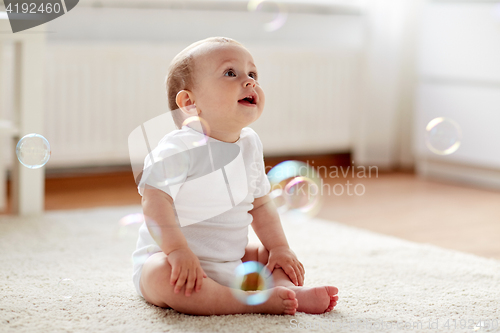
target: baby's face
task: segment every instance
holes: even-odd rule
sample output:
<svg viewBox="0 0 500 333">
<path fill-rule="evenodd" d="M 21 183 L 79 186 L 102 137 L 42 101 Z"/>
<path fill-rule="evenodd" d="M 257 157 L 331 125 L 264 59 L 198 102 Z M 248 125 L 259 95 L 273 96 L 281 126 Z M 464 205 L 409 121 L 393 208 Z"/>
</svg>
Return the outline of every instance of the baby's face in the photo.
<svg viewBox="0 0 500 333">
<path fill-rule="evenodd" d="M 263 112 L 265 98 L 264 93 L 258 82 L 257 69 L 249 52 L 243 47 L 232 44 L 221 44 L 217 43 L 209 46 L 199 54 L 195 56 L 194 75 L 195 84 L 192 92 L 194 96 L 194 102 L 202 118 L 207 121 L 212 132 L 226 132 L 235 133 L 257 120 Z"/>
</svg>

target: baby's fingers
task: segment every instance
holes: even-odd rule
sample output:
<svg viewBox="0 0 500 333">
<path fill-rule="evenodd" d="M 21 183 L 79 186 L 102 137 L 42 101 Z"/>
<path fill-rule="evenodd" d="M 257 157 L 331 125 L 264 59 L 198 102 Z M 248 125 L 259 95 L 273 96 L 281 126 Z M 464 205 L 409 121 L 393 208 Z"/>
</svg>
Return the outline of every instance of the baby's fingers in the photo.
<svg viewBox="0 0 500 333">
<path fill-rule="evenodd" d="M 275 267 L 276 263 L 275 261 L 271 261 L 271 260 L 266 264 L 265 269 L 266 267 L 267 271 L 264 271 L 270 275 L 273 271 Z M 267 279 L 267 276 L 266 277 Z"/>
<path fill-rule="evenodd" d="M 180 265 L 172 265 L 172 270 L 170 279 L 170 283 L 171 285 L 175 285 L 179 277 L 180 271 L 181 273 L 181 269 Z"/>
<path fill-rule="evenodd" d="M 196 274 L 196 270 L 193 270 L 189 272 L 187 279 L 185 295 L 188 296 L 190 296 L 192 292 L 195 285 L 197 275 Z"/>
<path fill-rule="evenodd" d="M 287 265 L 286 268 L 283 268 L 290 279 L 296 286 L 299 285 L 299 280 L 298 282 L 297 274 L 296 274 L 294 269 L 291 265 Z"/>
<path fill-rule="evenodd" d="M 296 267 L 295 270 L 296 274 L 298 278 L 298 284 L 299 286 L 303 286 L 304 284 L 304 272 L 299 268 L 301 267 Z"/>
<path fill-rule="evenodd" d="M 181 272 L 174 288 L 174 293 L 179 293 L 186 281 L 188 275 L 188 271 L 189 270 L 185 269 L 181 271 Z"/>
<path fill-rule="evenodd" d="M 195 291 L 198 292 L 201 290 L 203 279 L 203 278 L 207 276 L 205 274 L 201 268 L 197 269 L 197 277 L 196 282 Z"/>
</svg>

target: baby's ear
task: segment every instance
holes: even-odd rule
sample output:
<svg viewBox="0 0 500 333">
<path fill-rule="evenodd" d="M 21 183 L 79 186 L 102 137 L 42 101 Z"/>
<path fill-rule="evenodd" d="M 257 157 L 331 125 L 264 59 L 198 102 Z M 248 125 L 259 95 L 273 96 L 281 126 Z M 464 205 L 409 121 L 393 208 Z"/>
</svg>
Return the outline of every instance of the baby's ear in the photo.
<svg viewBox="0 0 500 333">
<path fill-rule="evenodd" d="M 187 90 L 182 90 L 177 93 L 176 98 L 176 102 L 179 107 L 186 116 L 190 117 L 194 116 L 198 116 L 198 113 L 196 107 L 191 98 L 192 92 L 191 92 Z"/>
</svg>

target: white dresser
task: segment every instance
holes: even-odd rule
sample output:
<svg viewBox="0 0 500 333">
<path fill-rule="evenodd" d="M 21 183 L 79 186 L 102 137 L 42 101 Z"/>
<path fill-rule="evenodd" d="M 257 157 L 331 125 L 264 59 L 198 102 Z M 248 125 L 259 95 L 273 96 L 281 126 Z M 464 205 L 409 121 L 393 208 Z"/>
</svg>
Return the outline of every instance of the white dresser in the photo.
<svg viewBox="0 0 500 333">
<path fill-rule="evenodd" d="M 419 174 L 428 177 L 446 179 L 500 189 L 500 2 L 488 1 L 431 1 L 426 4 L 422 18 L 415 117 L 414 139 L 416 155 L 416 166 Z M 424 135 L 427 122 L 440 116 L 448 117 L 456 121 L 461 127 L 463 135 L 460 148 L 454 154 L 443 156 L 435 155 L 426 148 Z"/>
<path fill-rule="evenodd" d="M 3 14 L 0 18 L 0 75 L 5 65 L 2 60 L 2 46 L 6 43 L 13 43 L 14 57 L 14 75 L 12 83 L 13 87 L 8 91 L 13 91 L 13 107 L 12 114 L 14 119 L 1 119 L 1 115 L 6 113 L 0 113 L 1 124 L 0 131 L 0 140 L 3 144 L 0 148 L 0 210 L 5 209 L 5 196 L 6 192 L 5 185 L 7 144 L 12 146 L 14 151 L 16 144 L 21 137 L 30 133 L 38 133 L 43 134 L 44 111 L 43 94 L 44 80 L 43 82 L 45 35 L 46 35 L 44 25 L 13 34 L 9 22 Z M 24 215 L 34 215 L 42 213 L 44 208 L 44 168 L 36 169 L 27 169 L 15 160 L 12 169 L 12 211 L 17 214 Z"/>
</svg>

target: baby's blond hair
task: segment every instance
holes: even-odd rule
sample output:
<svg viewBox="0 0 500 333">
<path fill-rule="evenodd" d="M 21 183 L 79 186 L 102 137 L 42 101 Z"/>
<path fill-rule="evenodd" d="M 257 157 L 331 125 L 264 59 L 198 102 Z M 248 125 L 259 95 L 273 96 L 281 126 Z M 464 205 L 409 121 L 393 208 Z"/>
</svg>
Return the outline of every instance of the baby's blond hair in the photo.
<svg viewBox="0 0 500 333">
<path fill-rule="evenodd" d="M 179 107 L 176 102 L 176 97 L 178 92 L 185 89 L 190 90 L 194 87 L 193 72 L 193 64 L 194 58 L 192 50 L 203 44 L 210 43 L 232 43 L 240 46 L 244 46 L 242 44 L 230 38 L 222 37 L 211 37 L 195 42 L 187 47 L 174 57 L 169 67 L 168 73 L 165 81 L 168 100 L 168 106 L 171 111 L 179 110 Z M 182 124 L 185 119 L 183 112 L 175 111 L 177 112 L 172 112 L 172 116 L 177 127 L 177 128 L 181 128 Z"/>
</svg>

